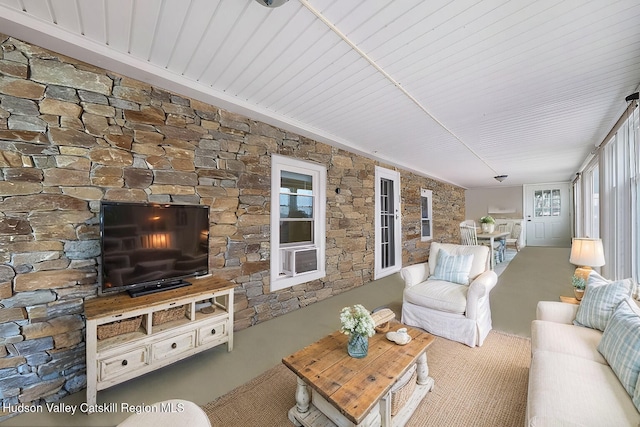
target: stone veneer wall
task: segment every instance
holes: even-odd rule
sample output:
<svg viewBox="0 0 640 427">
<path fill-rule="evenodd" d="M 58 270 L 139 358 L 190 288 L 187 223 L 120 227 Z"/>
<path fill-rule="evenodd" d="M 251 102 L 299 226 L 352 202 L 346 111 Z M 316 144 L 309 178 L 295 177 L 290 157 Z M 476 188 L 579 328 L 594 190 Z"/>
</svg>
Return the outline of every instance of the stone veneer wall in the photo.
<svg viewBox="0 0 640 427">
<path fill-rule="evenodd" d="M 97 258 L 99 254 L 99 205 L 101 200 L 206 204 L 211 207 L 210 266 L 213 273 L 236 281 L 235 329 L 242 329 L 372 281 L 374 261 L 374 161 L 276 128 L 13 39 L 0 34 L 0 340 L 1 400 L 7 404 L 53 401 L 86 387 L 83 302 L 97 295 Z M 323 164 L 328 170 L 326 278 L 277 292 L 269 292 L 269 212 L 270 156 L 273 152 Z M 420 188 L 433 189 L 434 237 L 439 241 L 458 241 L 458 223 L 464 219 L 464 189 L 400 170 L 403 201 L 403 265 L 426 261 L 429 243 L 419 242 Z"/>
</svg>

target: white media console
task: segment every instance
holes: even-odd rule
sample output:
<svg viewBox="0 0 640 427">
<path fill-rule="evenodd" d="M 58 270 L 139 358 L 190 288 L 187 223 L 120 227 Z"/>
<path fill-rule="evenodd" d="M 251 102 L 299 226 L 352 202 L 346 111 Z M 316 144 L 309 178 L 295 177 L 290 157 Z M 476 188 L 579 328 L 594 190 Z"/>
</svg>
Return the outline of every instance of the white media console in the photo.
<svg viewBox="0 0 640 427">
<path fill-rule="evenodd" d="M 212 277 L 189 280 L 193 285 L 134 298 L 125 293 L 93 299 L 85 302 L 86 330 L 87 405 L 95 405 L 99 391 L 160 368 L 215 346 L 226 343 L 230 352 L 233 347 L 233 300 L 235 284 L 225 279 Z"/>
</svg>

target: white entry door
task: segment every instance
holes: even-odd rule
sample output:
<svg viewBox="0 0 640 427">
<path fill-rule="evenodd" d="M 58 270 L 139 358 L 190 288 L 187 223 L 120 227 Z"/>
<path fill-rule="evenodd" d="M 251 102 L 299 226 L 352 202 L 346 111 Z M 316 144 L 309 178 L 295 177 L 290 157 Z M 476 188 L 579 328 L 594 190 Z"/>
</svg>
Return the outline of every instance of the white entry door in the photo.
<svg viewBox="0 0 640 427">
<path fill-rule="evenodd" d="M 400 190 L 400 176 L 399 172 L 379 167 L 375 167 L 375 248 L 374 252 L 375 258 L 374 280 L 399 271 L 402 265 L 401 240 Z"/>
<path fill-rule="evenodd" d="M 555 184 L 524 185 L 525 202 L 526 240 L 528 246 L 543 246 L 570 247 L 571 241 L 571 227 L 569 183 L 553 183 Z"/>
</svg>

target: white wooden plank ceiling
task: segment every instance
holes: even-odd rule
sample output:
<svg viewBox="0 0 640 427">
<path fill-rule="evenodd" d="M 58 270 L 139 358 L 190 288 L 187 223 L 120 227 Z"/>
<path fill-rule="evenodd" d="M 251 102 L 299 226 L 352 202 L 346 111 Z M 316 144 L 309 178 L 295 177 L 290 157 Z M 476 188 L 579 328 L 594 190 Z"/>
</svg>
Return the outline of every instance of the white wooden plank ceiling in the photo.
<svg viewBox="0 0 640 427">
<path fill-rule="evenodd" d="M 291 0 L 276 8 L 267 8 L 252 0 L 0 0 L 0 32 L 165 88 L 388 163 L 469 188 L 571 180 L 589 153 L 601 142 L 627 106 L 624 97 L 638 90 L 640 79 L 640 3 L 636 0 L 517 1 L 495 0 Z M 501 184 L 492 178 L 503 173 L 510 177 Z"/>
</svg>

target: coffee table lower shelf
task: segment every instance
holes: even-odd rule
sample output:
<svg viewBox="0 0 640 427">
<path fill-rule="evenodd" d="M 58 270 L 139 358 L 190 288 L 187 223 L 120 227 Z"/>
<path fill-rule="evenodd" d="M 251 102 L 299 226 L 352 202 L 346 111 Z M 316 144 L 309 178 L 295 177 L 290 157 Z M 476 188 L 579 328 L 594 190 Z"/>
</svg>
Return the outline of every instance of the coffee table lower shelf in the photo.
<svg viewBox="0 0 640 427">
<path fill-rule="evenodd" d="M 393 416 L 391 416 L 391 393 L 382 398 L 379 404 L 378 411 L 373 410 L 357 427 L 374 426 L 385 426 L 400 427 L 405 425 L 416 409 L 424 397 L 433 389 L 434 383 L 434 379 L 428 376 L 426 384 L 417 384 L 413 393 L 409 399 L 399 411 Z M 289 420 L 296 426 L 313 427 L 346 427 L 356 426 L 339 413 L 336 409 L 316 392 L 311 390 L 312 398 L 307 411 L 303 413 L 299 411 L 297 405 L 291 408 L 288 413 Z M 298 387 L 300 387 L 300 379 L 298 379 Z M 302 386 L 306 386 L 302 380 Z"/>
</svg>

